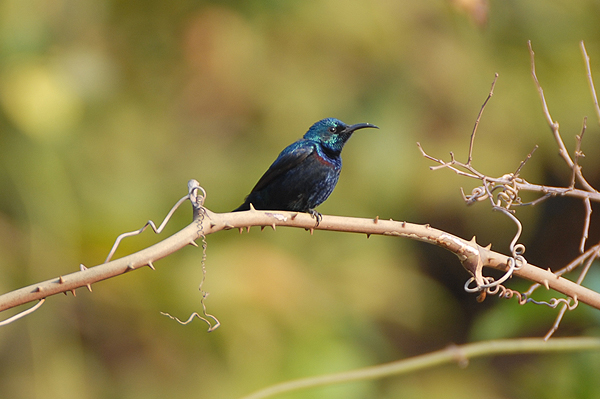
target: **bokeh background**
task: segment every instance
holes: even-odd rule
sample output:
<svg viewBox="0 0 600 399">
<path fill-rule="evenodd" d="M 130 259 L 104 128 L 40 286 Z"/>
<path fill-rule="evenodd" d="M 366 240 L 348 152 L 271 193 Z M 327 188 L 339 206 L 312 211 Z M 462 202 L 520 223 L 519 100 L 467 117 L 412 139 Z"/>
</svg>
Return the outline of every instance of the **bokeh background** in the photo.
<svg viewBox="0 0 600 399">
<path fill-rule="evenodd" d="M 476 183 L 442 170 L 433 172 L 416 147 L 417 140 L 433 156 L 466 159 L 470 132 L 496 72 L 499 80 L 479 126 L 473 165 L 493 177 L 513 171 L 537 143 L 540 147 L 521 174 L 531 182 L 568 186 L 571 173 L 559 158 L 531 78 L 526 40 L 532 40 L 540 78 L 554 118 L 560 122 L 566 145 L 572 150 L 585 116 L 589 116 L 581 163 L 589 180 L 600 188 L 600 132 L 588 88 L 578 41 L 584 39 L 600 86 L 600 4 L 597 0 L 522 1 L 476 0 L 377 1 L 1 0 L 0 5 L 0 293 L 101 263 L 119 233 L 140 228 L 149 218 L 159 222 L 178 198 L 186 194 L 188 179 L 197 178 L 208 192 L 206 206 L 221 213 L 236 207 L 283 147 L 300 137 L 313 122 L 332 115 L 349 123 L 371 122 L 382 129 L 357 132 L 344 151 L 344 169 L 336 191 L 319 209 L 323 214 L 389 218 L 433 225 L 505 252 L 516 227 L 484 202 L 466 208 L 458 188 L 469 192 Z M 394 238 L 295 230 L 253 229 L 246 235 L 231 230 L 207 237 L 207 309 L 223 323 L 213 334 L 199 321 L 184 327 L 159 314 L 162 310 L 183 318 L 200 309 L 201 250 L 190 247 L 156 263 L 157 271 L 145 269 L 93 285 L 94 291 L 53 297 L 37 312 L 0 330 L 0 398 L 234 398 L 279 381 L 378 364 L 458 344 L 495 338 L 543 336 L 554 320 L 556 310 L 491 297 L 481 304 L 461 290 L 467 275 L 453 255 L 434 247 Z M 323 388 L 286 396 L 292 398 L 587 398 L 600 396 L 598 352 L 477 359 L 465 370 L 453 365 L 402 377 Z M 529 262 L 556 269 L 577 255 L 584 207 L 576 200 L 557 199 L 519 211 Z M 599 335 L 600 312 L 583 305 L 566 316 L 557 336 Z M 116 256 L 133 252 L 161 239 L 149 232 L 126 241 Z M 176 214 L 163 237 L 190 222 L 189 204 Z M 585 284 L 600 291 L 600 273 L 593 269 Z M 590 242 L 598 242 L 600 220 L 593 218 Z M 527 282 L 511 281 L 512 288 L 527 289 Z"/>
</svg>

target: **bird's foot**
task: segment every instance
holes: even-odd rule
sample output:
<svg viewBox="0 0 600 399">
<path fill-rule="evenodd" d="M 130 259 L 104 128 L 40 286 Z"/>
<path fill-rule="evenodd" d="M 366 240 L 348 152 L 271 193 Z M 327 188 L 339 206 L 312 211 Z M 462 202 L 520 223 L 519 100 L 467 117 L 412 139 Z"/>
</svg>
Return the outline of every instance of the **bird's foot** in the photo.
<svg viewBox="0 0 600 399">
<path fill-rule="evenodd" d="M 308 212 L 311 216 L 312 217 L 316 219 L 316 222 L 315 227 L 318 227 L 322 219 L 322 214 L 317 211 L 314 209 L 309 209 Z"/>
</svg>

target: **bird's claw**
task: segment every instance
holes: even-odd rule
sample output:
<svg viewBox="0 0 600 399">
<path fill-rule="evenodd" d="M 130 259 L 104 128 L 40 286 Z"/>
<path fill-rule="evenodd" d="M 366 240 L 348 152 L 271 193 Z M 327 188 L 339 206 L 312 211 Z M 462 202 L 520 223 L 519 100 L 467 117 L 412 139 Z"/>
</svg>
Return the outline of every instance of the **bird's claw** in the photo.
<svg viewBox="0 0 600 399">
<path fill-rule="evenodd" d="M 311 216 L 311 217 L 316 219 L 316 222 L 315 227 L 318 227 L 322 219 L 322 214 L 317 211 L 314 209 L 309 209 L 308 212 Z"/>
</svg>

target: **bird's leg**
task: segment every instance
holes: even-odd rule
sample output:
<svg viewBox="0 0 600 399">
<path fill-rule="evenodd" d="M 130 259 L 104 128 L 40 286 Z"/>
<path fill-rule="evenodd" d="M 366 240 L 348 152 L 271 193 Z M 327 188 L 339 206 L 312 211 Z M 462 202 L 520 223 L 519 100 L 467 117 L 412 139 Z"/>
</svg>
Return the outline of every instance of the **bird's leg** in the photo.
<svg viewBox="0 0 600 399">
<path fill-rule="evenodd" d="M 320 223 L 322 219 L 322 214 L 317 211 L 314 209 L 309 209 L 308 212 L 311 216 L 312 217 L 316 219 L 316 222 L 315 227 L 317 227 Z"/>
</svg>

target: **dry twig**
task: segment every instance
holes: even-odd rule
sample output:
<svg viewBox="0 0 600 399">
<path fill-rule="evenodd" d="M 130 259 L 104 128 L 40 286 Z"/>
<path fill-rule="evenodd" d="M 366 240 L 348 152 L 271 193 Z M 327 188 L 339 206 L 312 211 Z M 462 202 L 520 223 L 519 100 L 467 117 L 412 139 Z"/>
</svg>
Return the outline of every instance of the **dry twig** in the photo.
<svg viewBox="0 0 600 399">
<path fill-rule="evenodd" d="M 574 308 L 581 298 L 578 296 L 568 295 L 573 301 L 562 298 L 554 298 L 548 302 L 535 301 L 531 297 L 532 292 L 541 285 L 549 288 L 548 282 L 536 283 L 526 292 L 521 294 L 500 285 L 526 261 L 523 256 L 524 246 L 515 252 L 515 243 L 520 234 L 521 224 L 513 214 L 515 206 L 533 205 L 555 196 L 575 197 L 583 200 L 585 207 L 585 216 L 582 236 L 580 243 L 580 251 L 583 255 L 554 274 L 558 277 L 586 262 L 575 284 L 581 284 L 592 263 L 598 256 L 598 244 L 586 252 L 585 247 L 589 234 L 592 209 L 591 202 L 600 202 L 600 193 L 590 185 L 583 175 L 579 160 L 584 155 L 581 149 L 582 141 L 586 127 L 585 117 L 581 133 L 576 136 L 576 146 L 573 158 L 569 155 L 559 130 L 559 124 L 552 119 L 542 88 L 536 73 L 534 53 L 530 41 L 528 43 L 531 60 L 531 73 L 541 101 L 544 115 L 550 127 L 562 158 L 571 170 L 571 181 L 568 187 L 551 187 L 529 183 L 518 175 L 537 147 L 527 156 L 514 173 L 510 173 L 497 178 L 490 177 L 476 170 L 471 164 L 475 133 L 484 109 L 492 95 L 498 74 L 496 74 L 490 91 L 478 115 L 469 145 L 469 155 L 467 163 L 457 162 L 451 152 L 451 160 L 447 162 L 429 155 L 423 149 L 418 142 L 418 147 L 424 157 L 439 164 L 429 168 L 433 170 L 447 168 L 459 175 L 480 180 L 483 184 L 473 189 L 470 195 L 465 195 L 461 188 L 464 201 L 469 204 L 489 199 L 493 210 L 501 211 L 513 220 L 519 227 L 511 246 L 514 262 L 509 264 L 508 272 L 498 281 L 473 273 L 473 277 L 465 283 L 465 290 L 472 292 L 481 292 L 479 299 L 483 300 L 486 294 L 498 294 L 506 298 L 516 296 L 521 304 L 529 302 L 546 304 L 554 307 L 563 304 L 555 323 L 547 335 L 546 340 L 555 332 L 566 310 Z M 584 56 L 589 84 L 596 111 L 600 123 L 600 111 L 592 77 L 590 63 L 584 44 L 581 41 L 581 48 Z M 522 203 L 519 194 L 522 190 L 542 194 L 536 200 L 526 203 Z M 476 285 L 473 289 L 470 286 L 474 281 Z"/>
</svg>

